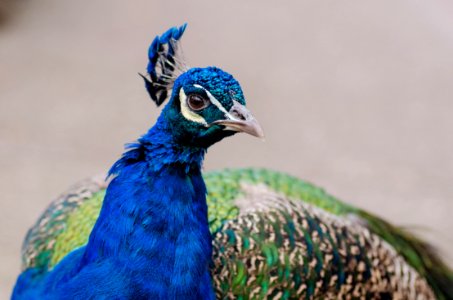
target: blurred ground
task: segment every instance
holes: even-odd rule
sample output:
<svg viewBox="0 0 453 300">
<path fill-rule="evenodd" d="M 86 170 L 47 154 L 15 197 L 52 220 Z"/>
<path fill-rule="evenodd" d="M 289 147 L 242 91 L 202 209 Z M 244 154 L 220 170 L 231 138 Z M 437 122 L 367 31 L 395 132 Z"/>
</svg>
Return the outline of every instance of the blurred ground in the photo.
<svg viewBox="0 0 453 300">
<path fill-rule="evenodd" d="M 124 143 L 133 140 L 151 126 L 159 112 L 149 100 L 137 72 L 145 71 L 147 47 L 153 37 L 171 26 L 189 22 L 183 43 L 185 55 L 191 66 L 217 65 L 232 73 L 241 82 L 251 109 L 263 125 L 267 134 L 266 143 L 244 136 L 237 136 L 212 148 L 207 157 L 205 169 L 250 166 L 267 167 L 285 171 L 321 185 L 334 195 L 386 218 L 395 223 L 416 228 L 418 233 L 433 243 L 452 263 L 453 230 L 453 3 L 447 0 L 429 1 L 296 1 L 282 5 L 276 2 L 250 1 L 189 1 L 182 3 L 167 1 L 87 1 L 25 0 L 0 25 L 0 185 L 1 195 L 0 242 L 0 299 L 7 298 L 20 268 L 20 246 L 26 231 L 50 201 L 75 181 L 107 170 L 120 154 Z"/>
</svg>

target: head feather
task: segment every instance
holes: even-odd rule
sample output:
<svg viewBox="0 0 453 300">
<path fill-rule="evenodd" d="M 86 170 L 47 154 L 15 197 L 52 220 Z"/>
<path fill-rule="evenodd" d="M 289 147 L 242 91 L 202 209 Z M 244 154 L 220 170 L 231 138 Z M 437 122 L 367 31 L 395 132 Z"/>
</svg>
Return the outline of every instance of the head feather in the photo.
<svg viewBox="0 0 453 300">
<path fill-rule="evenodd" d="M 182 57 L 182 50 L 180 44 L 180 40 L 186 28 L 187 24 L 184 24 L 178 28 L 176 27 L 171 28 L 159 37 L 160 36 L 155 37 L 149 48 L 148 53 L 149 63 L 148 61 L 147 71 L 149 78 L 141 74 L 139 74 L 144 80 L 146 88 L 152 100 L 159 106 L 167 99 L 169 90 L 171 90 L 177 77 L 188 69 Z"/>
</svg>

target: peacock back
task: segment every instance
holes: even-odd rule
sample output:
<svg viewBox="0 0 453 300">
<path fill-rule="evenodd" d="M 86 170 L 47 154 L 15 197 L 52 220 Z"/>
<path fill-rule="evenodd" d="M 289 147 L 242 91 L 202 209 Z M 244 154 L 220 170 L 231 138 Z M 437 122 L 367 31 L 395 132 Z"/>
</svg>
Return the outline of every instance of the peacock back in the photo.
<svg viewBox="0 0 453 300">
<path fill-rule="evenodd" d="M 433 252 L 430 247 L 404 231 L 364 211 L 345 204 L 314 185 L 285 174 L 263 169 L 237 169 L 205 173 L 204 177 L 208 192 L 207 198 L 210 228 L 213 239 L 213 259 L 212 266 L 213 282 L 218 299 L 251 299 L 372 298 L 413 299 L 420 297 L 424 299 L 446 298 L 453 296 L 452 277 L 450 271 Z M 70 189 L 53 202 L 29 231 L 23 244 L 22 259 L 23 269 L 34 268 L 45 270 L 51 269 L 69 252 L 85 245 L 101 209 L 107 183 L 98 177 L 82 182 Z"/>
</svg>

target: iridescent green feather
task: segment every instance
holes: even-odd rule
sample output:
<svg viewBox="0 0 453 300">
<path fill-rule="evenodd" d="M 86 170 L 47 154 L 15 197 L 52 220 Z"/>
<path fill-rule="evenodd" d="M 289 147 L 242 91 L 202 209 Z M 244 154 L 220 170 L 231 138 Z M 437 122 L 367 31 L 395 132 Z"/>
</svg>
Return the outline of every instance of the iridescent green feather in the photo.
<svg viewBox="0 0 453 300">
<path fill-rule="evenodd" d="M 101 190 L 101 191 L 94 193 L 91 198 L 80 205 L 77 210 L 67 216 L 66 225 L 67 230 L 62 231 L 55 239 L 54 254 L 50 261 L 50 266 L 54 266 L 56 264 L 69 252 L 85 244 L 90 233 L 99 214 L 104 196 L 105 196 L 105 190 Z"/>
<path fill-rule="evenodd" d="M 425 277 L 436 294 L 439 299 L 453 299 L 453 272 L 440 258 L 432 246 L 422 241 L 402 228 L 398 228 L 383 220 L 364 211 L 359 211 L 358 215 L 367 221 L 367 224 L 373 232 L 381 237 L 394 247 L 396 251 L 402 255 L 412 267 L 414 267 L 421 276 Z"/>
<path fill-rule="evenodd" d="M 29 232 L 23 246 L 23 268 L 34 267 L 52 267 L 70 251 L 84 245 L 99 213 L 104 193 L 105 186 L 100 182 L 97 189 L 92 181 L 90 188 L 81 192 L 77 190 L 89 183 L 86 181 L 62 196 L 46 210 L 41 218 Z M 241 184 L 245 183 L 256 184 L 265 184 L 274 190 L 294 199 L 302 199 L 306 202 L 338 215 L 357 212 L 356 209 L 343 203 L 326 193 L 322 189 L 296 178 L 285 174 L 263 169 L 240 169 L 228 170 L 209 172 L 204 175 L 208 193 L 207 198 L 209 213 L 209 219 L 211 232 L 216 232 L 224 221 L 235 219 L 239 212 L 239 208 L 234 204 L 234 200 L 241 196 Z"/>
<path fill-rule="evenodd" d="M 394 246 L 398 253 L 404 257 L 417 272 L 426 278 L 439 298 L 453 293 L 447 285 L 452 282 L 448 269 L 426 245 L 410 235 L 372 215 L 348 205 L 327 194 L 322 189 L 289 175 L 262 169 L 240 169 L 205 173 L 204 177 L 207 185 L 210 229 L 214 237 L 218 234 L 226 237 L 225 244 L 220 243 L 215 250 L 222 264 L 231 267 L 226 275 L 227 281 L 218 280 L 219 291 L 245 299 L 251 291 L 249 267 L 244 263 L 248 257 L 241 257 L 241 253 L 251 253 L 258 250 L 257 257 L 262 256 L 265 262 L 253 282 L 260 287 L 259 295 L 263 296 L 270 291 L 283 299 L 294 297 L 296 291 L 303 288 L 307 296 L 319 291 L 319 284 L 326 289 L 332 279 L 336 279 L 335 287 L 338 291 L 341 286 L 338 282 L 346 279 L 348 275 L 353 274 L 353 280 L 359 281 L 366 277 L 371 265 L 363 240 L 339 229 L 333 229 L 321 219 L 311 213 L 295 212 L 302 215 L 300 219 L 294 220 L 294 213 L 287 214 L 282 210 L 261 215 L 255 228 L 241 225 L 240 231 L 227 228 L 235 222 L 241 222 L 242 214 L 238 199 L 247 197 L 244 191 L 244 185 L 254 186 L 263 185 L 286 198 L 295 200 L 328 213 L 346 219 L 351 215 L 358 216 L 370 231 Z M 70 251 L 84 245 L 99 213 L 105 191 L 105 183 L 97 181 L 89 181 L 65 194 L 52 204 L 29 232 L 23 246 L 23 268 L 36 267 L 42 269 L 52 268 L 56 264 Z M 361 261 L 366 268 L 359 277 L 355 271 L 348 273 L 348 267 L 351 261 L 355 261 L 355 269 Z M 296 253 L 291 257 L 283 249 L 295 249 L 302 245 L 307 248 L 305 253 Z M 268 231 L 273 231 L 272 242 L 268 242 L 269 238 Z M 326 261 L 326 246 L 331 249 Z M 304 261 L 302 265 L 294 264 L 294 260 Z M 358 252 L 354 254 L 349 253 L 351 248 Z M 279 283 L 279 288 L 275 288 L 275 282 Z"/>
</svg>

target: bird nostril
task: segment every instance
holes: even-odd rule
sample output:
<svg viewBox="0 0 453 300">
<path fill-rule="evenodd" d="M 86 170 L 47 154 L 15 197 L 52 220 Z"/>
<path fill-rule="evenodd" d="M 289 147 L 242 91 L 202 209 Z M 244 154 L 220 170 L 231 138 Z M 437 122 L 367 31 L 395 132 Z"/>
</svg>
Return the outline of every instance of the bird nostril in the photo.
<svg viewBox="0 0 453 300">
<path fill-rule="evenodd" d="M 241 112 L 236 109 L 233 108 L 233 109 L 230 114 L 235 118 L 240 120 L 245 121 L 246 119 L 246 118 Z"/>
<path fill-rule="evenodd" d="M 244 105 L 240 104 L 238 101 L 234 100 L 233 101 L 233 105 L 230 109 L 228 113 L 229 114 L 231 118 L 233 118 L 238 121 L 242 121 L 244 122 L 253 119 L 253 117 L 250 112 L 246 109 Z"/>
</svg>

